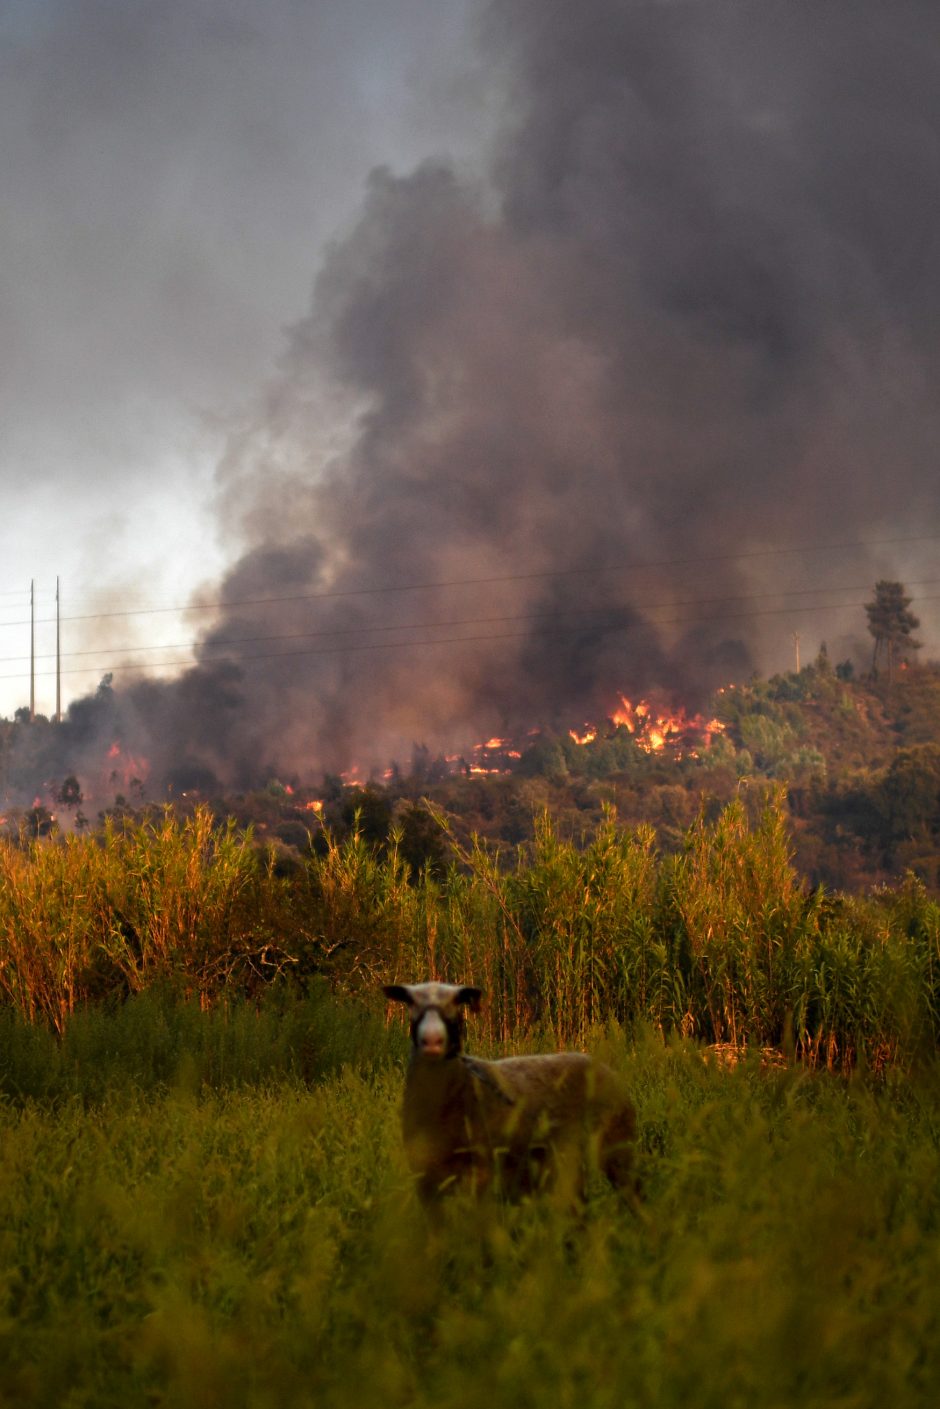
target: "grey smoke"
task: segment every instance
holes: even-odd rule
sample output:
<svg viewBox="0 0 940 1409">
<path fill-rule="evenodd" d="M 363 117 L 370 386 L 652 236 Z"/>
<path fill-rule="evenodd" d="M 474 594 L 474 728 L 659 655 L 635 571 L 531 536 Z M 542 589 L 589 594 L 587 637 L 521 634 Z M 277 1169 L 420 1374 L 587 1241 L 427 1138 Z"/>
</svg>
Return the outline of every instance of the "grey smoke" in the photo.
<svg viewBox="0 0 940 1409">
<path fill-rule="evenodd" d="M 444 749 L 525 725 L 579 723 L 629 695 L 663 689 L 695 705 L 722 680 L 777 660 L 788 617 L 735 617 L 734 608 L 653 610 L 648 605 L 848 583 L 922 570 L 915 549 L 731 560 L 780 545 L 910 536 L 936 529 L 938 321 L 937 201 L 940 196 L 940 15 L 932 4 L 873 0 L 705 0 L 639 4 L 620 0 L 493 0 L 480 19 L 481 54 L 502 96 L 501 121 L 484 175 L 474 182 L 446 160 L 427 161 L 406 175 L 373 171 L 356 224 L 325 258 L 307 315 L 292 328 L 276 373 L 218 469 L 219 510 L 241 555 L 220 589 L 227 605 L 200 641 L 200 666 L 178 684 L 120 690 L 116 707 L 164 758 L 198 759 L 230 782 L 268 766 L 308 773 L 407 758 L 413 739 Z M 850 614 L 801 618 L 836 650 L 861 628 Z M 268 634 L 284 641 L 220 648 L 219 643 Z M 256 597 L 285 599 L 267 608 L 240 604 Z M 937 614 L 921 609 L 928 641 Z M 461 644 L 410 644 L 459 636 Z"/>
</svg>

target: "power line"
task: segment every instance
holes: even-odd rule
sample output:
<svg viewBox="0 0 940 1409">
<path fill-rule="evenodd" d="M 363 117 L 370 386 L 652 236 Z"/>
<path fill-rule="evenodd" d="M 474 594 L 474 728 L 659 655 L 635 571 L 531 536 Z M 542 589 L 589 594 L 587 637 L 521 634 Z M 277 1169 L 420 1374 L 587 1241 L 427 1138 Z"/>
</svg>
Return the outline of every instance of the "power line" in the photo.
<svg viewBox="0 0 940 1409">
<path fill-rule="evenodd" d="M 593 615 L 625 610 L 643 613 L 676 608 L 714 606 L 732 602 L 745 602 L 810 596 L 823 593 L 865 592 L 867 585 L 847 585 L 744 594 L 714 598 L 700 598 L 653 603 L 636 601 L 603 604 L 596 607 L 566 608 L 551 612 L 504 614 L 494 616 L 417 622 L 381 623 L 323 630 L 224 638 L 200 643 L 200 649 L 227 649 L 234 646 L 270 642 L 356 636 L 377 632 L 454 629 L 460 627 L 492 625 L 528 621 L 556 621 L 561 617 Z M 170 642 L 154 644 L 108 647 L 61 653 L 64 660 L 100 655 L 104 652 L 120 654 L 189 649 L 190 642 Z M 808 610 L 824 610 L 830 607 L 865 605 L 853 602 L 849 604 L 829 603 L 808 604 Z M 906 584 L 911 587 L 940 586 L 940 578 Z M 0 657 L 0 663 L 23 662 L 24 656 Z M 695 618 L 676 618 L 669 622 L 657 622 L 653 624 L 673 624 L 684 619 L 694 623 Z M 53 653 L 45 653 L 36 659 L 51 659 Z"/>
<path fill-rule="evenodd" d="M 434 646 L 483 644 L 531 638 L 531 632 L 510 632 L 473 636 L 439 638 L 435 640 L 387 642 L 296 651 L 259 652 L 232 660 L 221 659 L 213 662 L 195 662 L 188 660 L 153 662 L 146 665 L 130 663 L 101 666 L 76 667 L 61 673 L 71 675 L 97 673 L 113 674 L 121 671 L 179 667 L 192 668 L 219 665 L 244 665 L 260 660 L 285 659 L 307 657 L 347 655 L 383 650 L 408 650 Z M 793 606 L 756 611 L 721 614 L 712 617 L 667 619 L 654 623 L 659 626 L 672 624 L 705 626 L 711 623 L 793 613 Z M 817 612 L 863 608 L 864 602 L 811 604 L 808 609 Z M 635 623 L 599 623 L 595 630 L 602 634 L 633 630 Z M 546 628 L 544 633 L 553 636 L 579 635 L 582 628 L 553 630 Z M 920 601 L 940 600 L 940 593 L 913 599 Z M 0 675 L 0 680 L 20 679 L 19 673 L 12 675 Z M 54 671 L 36 672 L 41 677 L 52 676 Z"/>
<path fill-rule="evenodd" d="M 939 541 L 940 533 L 873 540 L 858 540 L 832 544 L 808 544 L 743 552 L 586 567 L 446 580 L 437 580 L 330 591 L 147 607 L 64 615 L 62 621 L 100 620 L 121 617 L 227 609 L 236 607 L 276 605 L 288 602 L 327 600 L 366 596 L 384 596 L 412 591 L 603 575 L 607 573 L 632 572 L 729 562 L 740 562 L 812 552 L 831 552 Z M 42 619 L 42 624 L 50 624 L 55 618 Z M 5 625 L 26 625 L 25 620 Z"/>
</svg>

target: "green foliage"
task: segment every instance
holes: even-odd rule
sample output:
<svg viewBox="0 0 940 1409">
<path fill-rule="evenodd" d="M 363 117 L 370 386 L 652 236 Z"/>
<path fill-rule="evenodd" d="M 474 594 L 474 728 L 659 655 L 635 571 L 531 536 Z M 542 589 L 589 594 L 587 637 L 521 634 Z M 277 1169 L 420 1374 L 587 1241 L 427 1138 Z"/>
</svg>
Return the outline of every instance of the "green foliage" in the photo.
<svg viewBox="0 0 940 1409">
<path fill-rule="evenodd" d="M 404 1043 L 399 1029 L 386 1027 L 376 1009 L 335 999 L 325 983 L 318 983 L 305 995 L 269 989 L 260 1003 L 234 998 L 208 1010 L 160 990 L 134 995 L 118 1007 L 89 1007 L 75 1013 L 61 1037 L 7 1009 L 0 1009 L 0 1099 L 58 1104 L 74 1098 L 86 1103 L 116 1099 L 131 1089 L 153 1095 L 183 1086 L 192 1092 L 229 1090 L 281 1082 L 322 1080 L 347 1068 L 367 1073 L 402 1053 Z"/>
<path fill-rule="evenodd" d="M 890 837 L 899 839 L 925 833 L 935 839 L 940 838 L 940 744 L 924 744 L 899 750 L 880 784 L 878 791 L 878 800 Z"/>
<path fill-rule="evenodd" d="M 755 764 L 760 770 L 771 773 L 785 761 L 792 749 L 794 738 L 792 729 L 786 722 L 778 723 L 765 714 L 743 714 L 739 726 L 743 745 L 751 753 Z"/>
<path fill-rule="evenodd" d="M 542 776 L 554 782 L 562 782 L 568 775 L 568 760 L 562 741 L 544 736 L 535 741 L 524 753 L 518 769 L 523 776 L 530 777 Z"/>
<path fill-rule="evenodd" d="M 744 1065 L 731 1072 L 707 1065 L 693 1046 L 642 1035 L 631 1047 L 615 1029 L 592 1040 L 629 1082 L 638 1110 L 644 1203 L 636 1213 L 598 1189 L 579 1215 L 549 1197 L 512 1207 L 454 1199 L 430 1227 L 412 1193 L 397 1123 L 402 1074 L 380 1041 L 372 1068 L 335 1071 L 310 1088 L 291 1076 L 262 1085 L 194 1084 L 187 1074 L 200 1016 L 177 1028 L 175 1083 L 156 1093 L 132 1077 L 100 1099 L 91 1053 L 75 1067 L 74 1094 L 55 1103 L 1 1100 L 0 1402 L 27 1409 L 49 1406 L 292 1409 L 380 1404 L 410 1409 L 533 1409 L 545 1405 L 676 1409 L 686 1405 L 810 1404 L 825 1409 L 876 1403 L 915 1409 L 940 1399 L 940 1096 L 936 1073 L 884 1089 Z"/>
</svg>

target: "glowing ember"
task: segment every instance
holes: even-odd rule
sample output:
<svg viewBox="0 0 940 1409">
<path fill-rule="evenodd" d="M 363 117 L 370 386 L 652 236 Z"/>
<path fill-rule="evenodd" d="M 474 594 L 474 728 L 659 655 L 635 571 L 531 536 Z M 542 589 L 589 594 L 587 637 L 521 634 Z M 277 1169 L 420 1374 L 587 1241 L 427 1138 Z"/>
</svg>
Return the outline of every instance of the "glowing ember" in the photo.
<svg viewBox="0 0 940 1409">
<path fill-rule="evenodd" d="M 308 802 L 304 805 L 305 809 L 317 813 L 322 813 L 324 806 L 324 801 L 321 799 L 315 799 Z"/>
<path fill-rule="evenodd" d="M 475 750 L 491 750 L 502 749 L 506 747 L 509 741 L 498 737 L 492 737 L 484 743 L 481 743 L 474 746 Z"/>
</svg>

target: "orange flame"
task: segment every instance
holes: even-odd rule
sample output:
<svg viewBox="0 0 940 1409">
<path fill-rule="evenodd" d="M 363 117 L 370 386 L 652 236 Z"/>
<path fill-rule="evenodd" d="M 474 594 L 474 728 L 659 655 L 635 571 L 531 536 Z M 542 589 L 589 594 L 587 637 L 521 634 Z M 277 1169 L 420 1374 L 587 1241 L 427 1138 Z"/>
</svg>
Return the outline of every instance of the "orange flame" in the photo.
<svg viewBox="0 0 940 1409">
<path fill-rule="evenodd" d="M 631 734 L 636 732 L 638 720 L 646 710 L 642 704 L 635 710 L 632 704 L 625 696 L 621 696 L 621 707 L 613 712 L 611 719 L 615 726 L 625 726 Z"/>
<path fill-rule="evenodd" d="M 694 753 L 691 744 L 703 740 L 706 747 L 710 745 L 713 735 L 723 732 L 725 727 L 719 719 L 703 720 L 701 715 L 689 716 L 683 711 L 657 713 L 648 701 L 641 700 L 635 705 L 622 695 L 620 705 L 609 718 L 615 726 L 623 726 L 633 735 L 638 746 L 648 753 L 658 753 L 667 749 L 674 750 L 677 758 L 682 756 L 681 747 L 685 753 Z"/>
<path fill-rule="evenodd" d="M 569 735 L 574 742 L 579 745 L 585 745 L 594 741 L 597 736 L 597 729 L 590 725 L 584 725 L 584 732 L 580 734 L 574 729 L 569 729 Z"/>
</svg>

